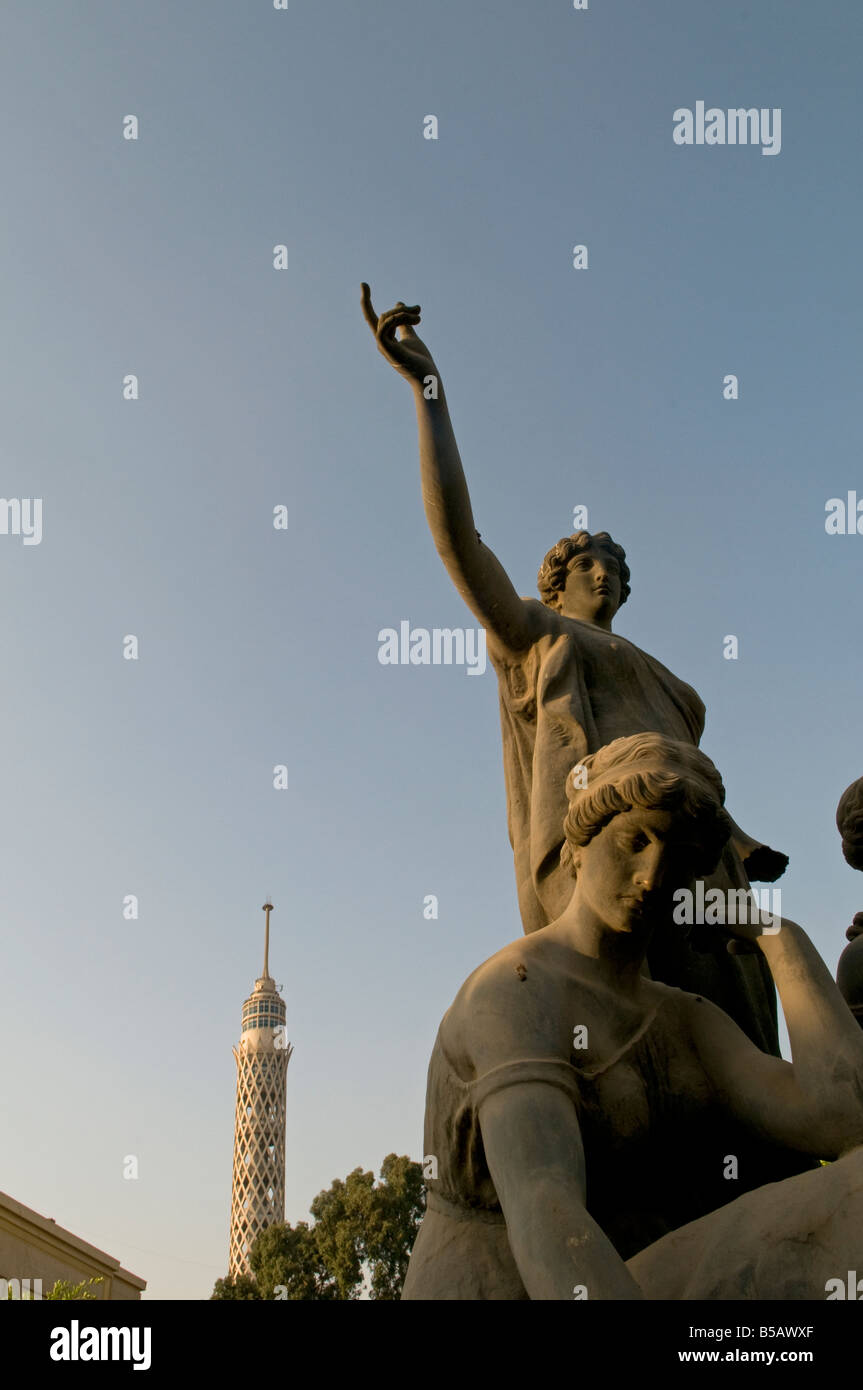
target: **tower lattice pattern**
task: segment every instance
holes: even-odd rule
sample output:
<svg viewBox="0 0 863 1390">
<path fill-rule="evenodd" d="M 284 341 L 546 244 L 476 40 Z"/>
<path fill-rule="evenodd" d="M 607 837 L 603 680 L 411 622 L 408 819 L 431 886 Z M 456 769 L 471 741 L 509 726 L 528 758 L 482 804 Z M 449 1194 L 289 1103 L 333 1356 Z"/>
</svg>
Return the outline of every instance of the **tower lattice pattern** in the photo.
<svg viewBox="0 0 863 1390">
<path fill-rule="evenodd" d="M 277 1046 L 270 1029 L 262 1040 L 246 1033 L 234 1053 L 237 1063 L 237 1094 L 235 1123 L 229 1270 L 233 1274 L 249 1271 L 249 1252 L 256 1236 L 271 1224 L 284 1221 L 285 1173 L 286 1075 L 292 1049 L 290 1044 Z"/>
<path fill-rule="evenodd" d="M 249 1255 L 255 1239 L 265 1228 L 284 1220 L 285 1178 L 286 1074 L 293 1047 L 288 1043 L 285 1028 L 286 1008 L 268 969 L 271 902 L 265 903 L 266 925 L 263 973 L 243 1007 L 241 1041 L 233 1051 L 237 1066 L 237 1082 L 229 1255 L 229 1274 L 249 1273 Z"/>
<path fill-rule="evenodd" d="M 292 1047 L 287 1041 L 285 1028 L 286 1008 L 268 971 L 269 919 L 272 906 L 269 902 L 263 907 L 267 915 L 263 973 L 243 1007 L 241 1041 L 233 1051 L 237 1066 L 237 1080 L 229 1256 L 229 1274 L 249 1273 L 249 1255 L 255 1239 L 268 1226 L 284 1220 L 285 1178 L 286 1077 Z"/>
</svg>

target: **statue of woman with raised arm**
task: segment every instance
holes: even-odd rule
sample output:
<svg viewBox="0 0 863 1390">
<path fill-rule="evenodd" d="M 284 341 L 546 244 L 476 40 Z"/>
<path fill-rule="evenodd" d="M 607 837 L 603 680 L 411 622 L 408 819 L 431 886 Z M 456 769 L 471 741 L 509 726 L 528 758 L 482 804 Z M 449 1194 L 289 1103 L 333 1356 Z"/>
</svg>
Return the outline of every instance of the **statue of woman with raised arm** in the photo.
<svg viewBox="0 0 863 1390">
<path fill-rule="evenodd" d="M 711 761 L 690 743 L 647 733 L 615 740 L 587 758 L 587 787 L 568 776 L 563 866 L 574 888 L 567 908 L 552 923 L 503 947 L 468 977 L 441 1023 L 429 1065 L 423 1154 L 437 1163 L 403 1289 L 404 1299 L 823 1299 L 848 1270 L 863 1270 L 863 1035 L 806 933 L 793 922 L 739 921 L 714 933 L 725 944 L 729 932 L 761 953 L 779 990 L 793 1054 L 792 1063 L 758 1050 L 729 1016 L 702 996 L 645 977 L 642 966 L 652 933 L 668 922 L 674 892 L 712 870 L 731 832 L 721 780 Z M 783 1155 L 834 1160 L 787 1178 Z"/>
<path fill-rule="evenodd" d="M 362 288 L 363 311 L 382 354 L 413 388 L 417 411 L 423 500 L 434 543 L 458 591 L 487 633 L 488 652 L 498 677 L 509 834 L 513 848 L 519 905 L 525 933 L 537 931 L 565 909 L 572 888 L 560 863 L 566 775 L 573 766 L 615 738 L 649 730 L 698 745 L 706 711 L 696 692 L 652 657 L 612 631 L 612 620 L 630 592 L 625 553 L 608 534 L 580 532 L 559 542 L 546 556 L 539 573 L 540 601 L 519 596 L 495 555 L 480 539 L 438 369 L 414 328 L 420 318 L 419 306 L 398 305 L 378 317 L 365 284 Z M 707 932 L 670 927 L 655 934 L 648 960 L 652 974 L 666 983 L 700 991 L 726 1010 L 761 1048 L 778 1053 L 775 994 L 763 958 L 756 953 L 729 955 Z M 783 871 L 788 858 L 749 838 L 732 822 L 732 837 L 707 888 L 749 889 L 748 868 L 753 877 L 772 881 Z"/>
</svg>

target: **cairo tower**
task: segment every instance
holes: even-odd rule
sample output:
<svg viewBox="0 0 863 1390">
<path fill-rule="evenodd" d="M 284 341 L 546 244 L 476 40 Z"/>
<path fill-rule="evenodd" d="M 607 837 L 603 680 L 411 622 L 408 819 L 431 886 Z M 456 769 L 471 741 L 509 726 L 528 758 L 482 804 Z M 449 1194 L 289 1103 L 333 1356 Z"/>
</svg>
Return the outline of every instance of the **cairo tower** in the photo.
<svg viewBox="0 0 863 1390">
<path fill-rule="evenodd" d="M 241 1041 L 233 1051 L 237 1066 L 237 1082 L 230 1233 L 229 1274 L 249 1273 L 249 1253 L 256 1236 L 267 1227 L 284 1220 L 285 1184 L 286 1075 L 292 1047 L 286 1040 L 286 1007 L 268 970 L 270 903 L 263 905 L 266 916 L 264 963 L 262 974 L 243 1007 Z"/>
</svg>

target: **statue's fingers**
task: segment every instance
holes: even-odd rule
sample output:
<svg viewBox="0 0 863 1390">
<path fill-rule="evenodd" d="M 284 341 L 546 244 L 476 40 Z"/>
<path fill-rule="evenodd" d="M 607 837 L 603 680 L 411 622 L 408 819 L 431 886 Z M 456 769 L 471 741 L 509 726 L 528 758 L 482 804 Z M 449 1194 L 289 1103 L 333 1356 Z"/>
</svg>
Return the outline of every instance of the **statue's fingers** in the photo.
<svg viewBox="0 0 863 1390">
<path fill-rule="evenodd" d="M 378 336 L 390 343 L 395 342 L 395 331 L 397 327 L 404 327 L 412 322 L 420 322 L 419 306 L 410 307 L 398 305 L 380 316 L 377 326 Z"/>
<path fill-rule="evenodd" d="M 370 295 L 370 286 L 366 283 L 362 281 L 361 288 L 361 303 L 364 316 L 372 331 L 376 333 L 378 328 L 378 318 L 373 308 Z"/>
<path fill-rule="evenodd" d="M 394 318 L 398 319 L 400 318 L 419 319 L 421 311 L 419 305 L 409 306 L 399 302 L 391 309 L 383 313 L 380 317 L 379 322 L 383 323 Z"/>
</svg>

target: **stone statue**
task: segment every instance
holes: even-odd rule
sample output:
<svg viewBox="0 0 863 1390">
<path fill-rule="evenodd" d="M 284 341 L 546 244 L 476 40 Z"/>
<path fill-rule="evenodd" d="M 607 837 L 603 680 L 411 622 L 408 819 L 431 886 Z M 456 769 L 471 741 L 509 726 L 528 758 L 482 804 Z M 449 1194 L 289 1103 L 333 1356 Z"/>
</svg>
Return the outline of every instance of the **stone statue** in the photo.
<svg viewBox="0 0 863 1390">
<path fill-rule="evenodd" d="M 645 977 L 642 964 L 653 930 L 668 923 L 673 894 L 711 872 L 732 832 L 718 771 L 691 742 L 646 732 L 613 741 L 585 759 L 587 786 L 572 773 L 567 780 L 563 864 L 575 886 L 566 909 L 550 924 L 505 946 L 470 975 L 441 1022 L 429 1069 L 423 1154 L 436 1169 L 402 1293 L 408 1299 L 827 1298 L 826 1281 L 863 1267 L 863 1038 L 806 932 L 785 918 L 778 929 L 750 921 L 713 929 L 725 943 L 730 934 L 763 954 L 779 992 L 793 1051 L 793 1063 L 760 1051 L 725 1013 L 704 997 Z M 737 1162 L 751 1134 L 790 1153 L 834 1161 L 777 1183 L 778 1167 Z"/>
<path fill-rule="evenodd" d="M 458 591 L 487 632 L 488 652 L 498 676 L 509 835 L 513 847 L 520 913 L 527 934 L 558 918 L 567 905 L 572 886 L 561 864 L 565 777 L 575 763 L 617 738 L 648 730 L 698 745 L 706 709 L 695 691 L 630 641 L 612 634 L 612 620 L 630 592 L 625 553 L 608 534 L 580 532 L 559 542 L 546 556 L 538 576 L 542 601 L 520 598 L 493 552 L 480 540 L 439 373 L 428 349 L 414 331 L 421 310 L 401 303 L 377 317 L 366 284 L 362 288 L 363 311 L 383 355 L 412 386 L 417 410 L 424 507 L 435 545 Z M 730 955 L 695 925 L 692 933 L 657 931 L 648 958 L 651 974 L 667 983 L 702 992 L 728 1012 L 760 1048 L 779 1054 L 775 996 L 766 963 L 757 953 Z M 732 834 L 708 887 L 749 889 L 745 863 L 754 878 L 772 881 L 783 872 L 788 858 L 748 837 L 731 821 Z"/>
<path fill-rule="evenodd" d="M 857 912 L 846 932 L 849 943 L 840 956 L 837 972 L 837 981 L 840 991 L 863 1029 L 863 913 Z M 842 840 L 842 851 L 847 863 L 853 868 L 863 871 L 863 777 L 853 783 L 844 791 L 837 808 L 836 819 Z"/>
</svg>

